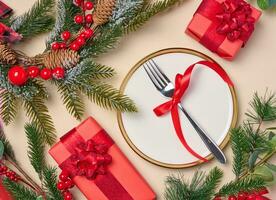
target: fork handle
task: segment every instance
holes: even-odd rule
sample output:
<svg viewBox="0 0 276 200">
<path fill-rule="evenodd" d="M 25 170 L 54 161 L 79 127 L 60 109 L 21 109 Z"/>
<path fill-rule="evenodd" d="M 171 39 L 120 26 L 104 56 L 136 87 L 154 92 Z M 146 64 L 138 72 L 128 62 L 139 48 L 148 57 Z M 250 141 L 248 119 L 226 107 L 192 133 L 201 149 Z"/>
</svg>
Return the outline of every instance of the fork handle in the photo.
<svg viewBox="0 0 276 200">
<path fill-rule="evenodd" d="M 213 154 L 219 161 L 221 163 L 225 164 L 226 162 L 226 158 L 223 152 L 222 151 L 213 139 L 201 129 L 198 125 L 191 117 L 179 102 L 178 106 L 187 118 L 199 135 L 205 144 L 206 146 Z"/>
</svg>

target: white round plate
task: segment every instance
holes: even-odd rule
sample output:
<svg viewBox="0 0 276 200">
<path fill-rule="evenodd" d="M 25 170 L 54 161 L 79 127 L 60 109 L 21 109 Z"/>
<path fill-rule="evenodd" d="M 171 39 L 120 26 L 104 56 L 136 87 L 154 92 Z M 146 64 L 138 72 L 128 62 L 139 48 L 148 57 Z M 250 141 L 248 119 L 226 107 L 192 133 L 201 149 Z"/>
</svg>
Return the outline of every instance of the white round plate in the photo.
<svg viewBox="0 0 276 200">
<path fill-rule="evenodd" d="M 183 74 L 186 69 L 192 64 L 201 60 L 210 60 L 215 62 L 205 55 L 190 49 L 175 48 L 162 50 L 152 54 L 141 60 L 138 64 L 134 66 L 125 79 L 120 90 L 134 100 L 139 110 L 139 113 L 118 113 L 118 119 L 119 125 L 124 137 L 131 148 L 143 158 L 157 165 L 172 168 L 182 168 L 196 165 L 202 162 L 190 154 L 180 142 L 174 130 L 170 113 L 162 117 L 158 117 L 153 113 L 153 108 L 169 100 L 159 93 L 151 82 L 142 66 L 148 59 L 153 59 L 165 73 L 173 82 L 177 73 Z M 182 100 L 182 104 L 187 111 L 192 117 L 216 142 L 222 148 L 226 145 L 229 139 L 228 135 L 229 129 L 235 125 L 237 116 L 237 106 L 234 88 L 230 87 L 224 82 L 220 76 L 210 69 L 197 65 L 192 74 L 191 82 L 187 92 Z M 180 110 L 179 112 L 183 133 L 189 144 L 196 152 L 207 159 L 211 159 L 212 156 L 195 130 Z"/>
</svg>

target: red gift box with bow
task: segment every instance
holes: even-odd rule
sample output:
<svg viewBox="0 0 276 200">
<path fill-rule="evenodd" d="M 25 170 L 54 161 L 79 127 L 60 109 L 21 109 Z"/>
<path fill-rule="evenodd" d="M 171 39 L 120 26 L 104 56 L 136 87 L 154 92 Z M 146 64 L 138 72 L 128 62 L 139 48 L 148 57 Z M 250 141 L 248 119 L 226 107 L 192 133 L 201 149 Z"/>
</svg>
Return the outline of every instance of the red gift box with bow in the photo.
<svg viewBox="0 0 276 200">
<path fill-rule="evenodd" d="M 60 138 L 60 141 L 51 148 L 49 152 L 58 164 L 61 169 L 68 172 L 76 185 L 89 200 L 152 200 L 156 198 L 156 195 L 147 183 L 105 131 L 92 117 L 90 117 Z"/>
<path fill-rule="evenodd" d="M 202 2 L 197 10 L 194 15 L 185 32 L 198 41 L 211 51 L 216 53 L 223 58 L 228 60 L 232 60 L 236 55 L 240 49 L 244 46 L 251 36 L 254 31 L 255 25 L 261 16 L 261 12 L 243 0 L 202 0 Z"/>
</svg>

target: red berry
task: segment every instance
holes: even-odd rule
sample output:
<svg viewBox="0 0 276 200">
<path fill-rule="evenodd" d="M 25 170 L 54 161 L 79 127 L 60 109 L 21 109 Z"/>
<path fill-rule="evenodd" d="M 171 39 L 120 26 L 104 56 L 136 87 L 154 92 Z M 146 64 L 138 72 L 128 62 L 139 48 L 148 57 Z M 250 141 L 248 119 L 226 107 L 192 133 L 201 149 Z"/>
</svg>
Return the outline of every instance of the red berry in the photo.
<svg viewBox="0 0 276 200">
<path fill-rule="evenodd" d="M 232 195 L 228 197 L 228 200 L 237 200 L 237 197 L 233 195 Z"/>
<path fill-rule="evenodd" d="M 221 200 L 223 199 L 219 196 L 217 196 L 212 200 Z"/>
<path fill-rule="evenodd" d="M 57 189 L 60 190 L 64 190 L 66 188 L 65 183 L 60 181 L 60 182 L 57 183 Z"/>
<path fill-rule="evenodd" d="M 63 196 L 64 200 L 72 200 L 73 198 L 72 194 L 68 191 L 69 192 L 64 193 Z"/>
<path fill-rule="evenodd" d="M 80 46 L 83 46 L 85 43 L 85 39 L 81 37 L 78 37 L 75 42 Z"/>
<path fill-rule="evenodd" d="M 13 66 L 13 67 L 9 69 L 8 74 L 9 81 L 14 85 L 20 86 L 26 83 L 27 79 L 28 79 L 28 75 L 24 68 L 21 66 Z"/>
<path fill-rule="evenodd" d="M 91 38 L 93 36 L 94 32 L 92 29 L 88 28 L 84 31 L 84 33 L 87 39 Z"/>
<path fill-rule="evenodd" d="M 10 171 L 8 171 L 4 174 L 9 178 L 12 176 L 12 175 Z"/>
<path fill-rule="evenodd" d="M 247 196 L 246 200 L 256 200 L 256 195 L 255 194 L 251 194 Z"/>
<path fill-rule="evenodd" d="M 87 1 L 84 6 L 85 6 L 85 9 L 88 10 L 92 10 L 94 6 L 92 2 L 88 1 Z"/>
<path fill-rule="evenodd" d="M 63 172 L 59 175 L 59 179 L 62 181 L 65 181 L 69 179 L 69 175 L 68 172 L 64 171 L 61 171 Z"/>
<path fill-rule="evenodd" d="M 81 48 L 80 47 L 76 42 L 74 42 L 70 45 L 70 49 L 76 51 L 77 51 Z"/>
<path fill-rule="evenodd" d="M 238 193 L 238 198 L 236 199 L 241 200 L 246 200 L 248 195 L 246 192 L 242 192 Z"/>
<path fill-rule="evenodd" d="M 75 5 L 80 6 L 82 4 L 83 0 L 73 0 L 73 2 Z"/>
<path fill-rule="evenodd" d="M 60 44 L 58 42 L 54 42 L 53 44 L 52 42 L 51 48 L 52 46 L 52 50 L 58 50 L 60 48 Z"/>
<path fill-rule="evenodd" d="M 86 35 L 83 31 L 79 36 L 79 37 L 86 38 Z"/>
<path fill-rule="evenodd" d="M 1 166 L 0 168 L 0 172 L 5 172 L 9 169 L 5 166 Z"/>
<path fill-rule="evenodd" d="M 74 18 L 75 23 L 80 24 L 84 23 L 83 22 L 83 16 L 81 15 L 76 15 Z"/>
<path fill-rule="evenodd" d="M 47 80 L 51 78 L 52 74 L 52 73 L 51 69 L 47 68 L 45 68 L 41 70 L 40 73 L 40 77 L 45 80 Z"/>
<path fill-rule="evenodd" d="M 70 188 L 74 187 L 74 184 L 72 180 L 71 179 L 67 179 L 69 180 L 65 181 L 65 184 L 66 188 Z"/>
<path fill-rule="evenodd" d="M 85 21 L 87 24 L 91 24 L 93 21 L 93 15 L 91 14 L 87 14 L 85 17 Z"/>
<path fill-rule="evenodd" d="M 66 47 L 66 43 L 62 42 L 61 44 L 60 42 L 60 49 L 66 49 L 67 45 Z"/>
<path fill-rule="evenodd" d="M 61 67 L 57 67 L 52 70 L 52 74 L 55 79 L 60 79 L 64 78 L 65 72 L 63 68 Z M 68 179 L 68 174 L 67 177 Z M 62 173 L 61 175 L 63 175 Z"/>
<path fill-rule="evenodd" d="M 63 32 L 62 32 L 61 36 L 63 40 L 67 41 L 69 38 L 70 40 L 71 34 L 69 31 L 65 31 Z"/>
<path fill-rule="evenodd" d="M 29 66 L 27 69 L 28 76 L 31 78 L 36 78 L 39 74 L 39 68 L 36 66 Z"/>
</svg>

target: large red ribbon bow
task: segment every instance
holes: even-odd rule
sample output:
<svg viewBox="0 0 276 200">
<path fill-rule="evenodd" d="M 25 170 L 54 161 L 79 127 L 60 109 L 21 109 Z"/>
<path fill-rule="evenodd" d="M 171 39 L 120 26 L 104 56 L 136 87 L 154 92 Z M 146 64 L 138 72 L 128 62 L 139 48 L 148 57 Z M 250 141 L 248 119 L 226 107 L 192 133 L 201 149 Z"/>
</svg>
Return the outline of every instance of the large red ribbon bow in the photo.
<svg viewBox="0 0 276 200">
<path fill-rule="evenodd" d="M 179 139 L 182 144 L 191 154 L 197 158 L 206 162 L 208 160 L 201 156 L 197 153 L 191 148 L 186 140 L 182 131 L 179 115 L 178 110 L 178 104 L 181 103 L 181 100 L 188 88 L 191 80 L 191 76 L 194 69 L 196 65 L 200 64 L 213 70 L 225 81 L 228 85 L 233 86 L 233 84 L 231 80 L 224 70 L 217 64 L 212 62 L 206 61 L 200 61 L 196 63 L 188 67 L 189 68 L 185 71 L 183 75 L 181 74 L 177 74 L 175 80 L 175 90 L 172 99 L 167 102 L 162 104 L 156 108 L 155 107 L 154 111 L 157 116 L 161 116 L 170 112 L 176 133 Z"/>
<path fill-rule="evenodd" d="M 97 143 L 91 139 L 86 142 L 80 142 L 75 149 L 75 151 L 64 165 L 66 170 L 73 176 L 84 176 L 89 179 L 94 179 L 99 175 L 103 175 L 107 172 L 106 168 L 112 161 L 112 157 L 107 153 L 108 151 L 108 145 L 107 145 L 103 143 Z"/>
<path fill-rule="evenodd" d="M 238 39 L 242 39 L 245 43 L 254 30 L 254 26 L 255 20 L 251 15 L 252 15 L 252 9 L 250 5 L 246 2 L 242 0 L 226 0 L 221 4 L 222 8 L 223 11 L 216 14 L 216 18 L 220 21 L 220 23 L 217 28 L 217 33 L 220 34 L 226 35 L 227 37 L 230 41 L 234 41 Z"/>
</svg>

